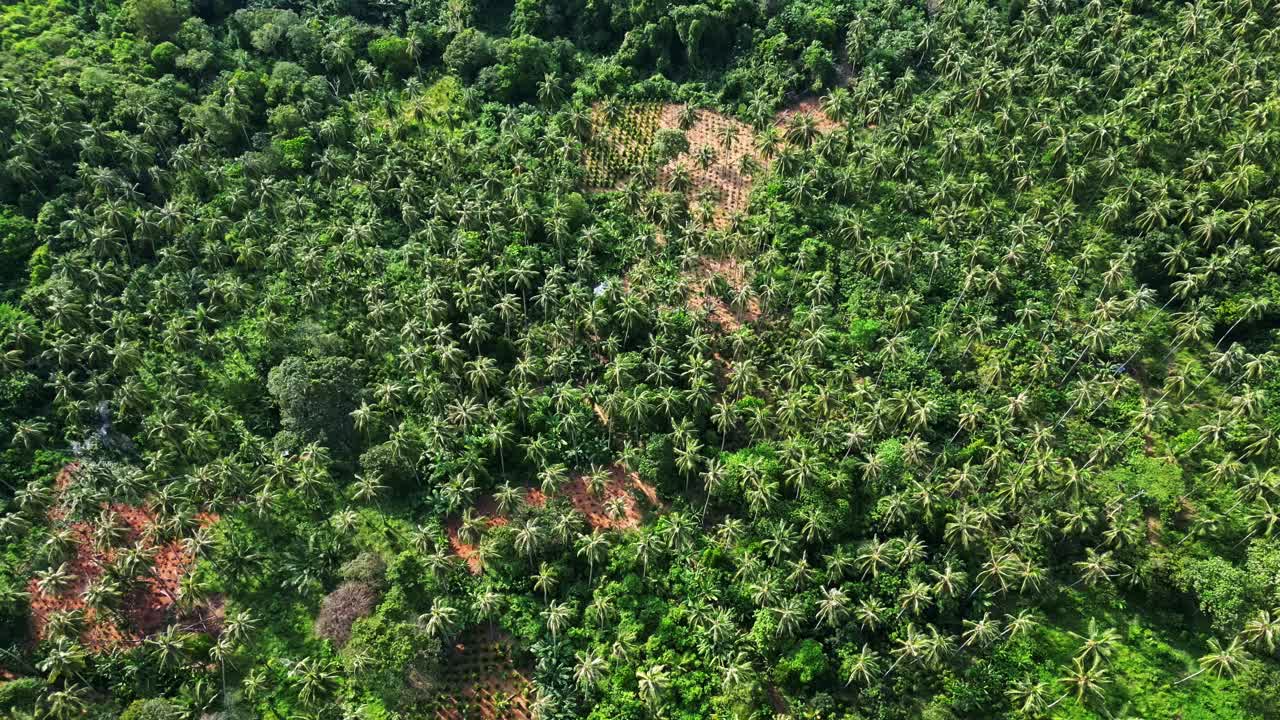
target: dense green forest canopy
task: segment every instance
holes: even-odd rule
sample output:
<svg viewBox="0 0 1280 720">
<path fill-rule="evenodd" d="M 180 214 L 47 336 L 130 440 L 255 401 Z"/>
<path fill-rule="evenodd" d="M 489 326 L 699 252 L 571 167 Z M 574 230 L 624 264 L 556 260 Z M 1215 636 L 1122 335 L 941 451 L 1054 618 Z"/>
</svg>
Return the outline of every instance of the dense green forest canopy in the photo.
<svg viewBox="0 0 1280 720">
<path fill-rule="evenodd" d="M 0 716 L 8 718 L 534 719 L 538 718 L 1280 718 L 1280 378 L 1276 344 L 1280 336 L 1280 2 L 1257 0 L 707 0 L 124 0 L 12 0 L 0 9 Z"/>
</svg>

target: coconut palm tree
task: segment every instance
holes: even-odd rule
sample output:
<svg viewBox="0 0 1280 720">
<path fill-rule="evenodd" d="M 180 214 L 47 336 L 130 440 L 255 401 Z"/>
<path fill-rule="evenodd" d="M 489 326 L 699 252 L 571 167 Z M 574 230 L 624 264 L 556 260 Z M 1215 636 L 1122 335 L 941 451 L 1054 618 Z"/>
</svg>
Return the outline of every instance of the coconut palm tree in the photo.
<svg viewBox="0 0 1280 720">
<path fill-rule="evenodd" d="M 557 585 L 558 580 L 556 568 L 543 561 L 539 566 L 537 573 L 534 576 L 534 589 L 542 593 L 544 598 L 544 603 L 548 602 L 548 593 Z"/>
<path fill-rule="evenodd" d="M 444 639 L 450 637 L 459 626 L 462 618 L 461 611 L 450 603 L 447 598 L 437 597 L 433 599 L 430 610 L 418 617 L 418 623 L 430 637 Z"/>
<path fill-rule="evenodd" d="M 646 668 L 636 669 L 636 676 L 639 696 L 652 711 L 656 711 L 669 682 L 669 676 L 665 665 L 657 664 Z"/>
<path fill-rule="evenodd" d="M 603 658 L 589 649 L 584 652 L 575 653 L 576 661 L 574 672 L 574 679 L 579 688 L 584 690 L 588 688 L 597 686 L 603 677 L 607 666 Z"/>
<path fill-rule="evenodd" d="M 825 624 L 829 629 L 834 629 L 840 625 L 850 613 L 850 600 L 847 594 L 839 588 L 825 588 L 820 591 L 820 597 L 816 614 L 817 624 Z"/>
<path fill-rule="evenodd" d="M 1280 609 L 1271 610 L 1261 609 L 1250 620 L 1246 622 L 1240 634 L 1240 638 L 1245 642 L 1265 649 L 1267 653 L 1275 653 L 1277 647 L 1280 642 Z"/>
<path fill-rule="evenodd" d="M 571 605 L 562 604 L 557 601 L 551 601 L 546 609 L 542 611 L 541 615 L 552 635 L 553 641 L 557 639 L 560 632 L 572 621 L 575 611 Z"/>
<path fill-rule="evenodd" d="M 1228 644 L 1224 646 L 1217 638 L 1210 638 L 1209 643 L 1209 652 L 1199 658 L 1200 669 L 1176 682 L 1175 684 L 1180 684 L 1196 677 L 1206 672 L 1213 672 L 1215 676 L 1220 677 L 1224 675 L 1233 676 L 1240 670 L 1247 658 L 1247 653 L 1239 642 L 1239 638 L 1235 638 Z"/>
<path fill-rule="evenodd" d="M 1115 646 L 1119 644 L 1120 637 L 1118 632 L 1111 628 L 1099 628 L 1096 618 L 1090 618 L 1087 631 L 1082 634 L 1071 631 L 1067 633 L 1082 643 L 1078 657 L 1087 663 L 1096 660 L 1105 662 L 1109 660 Z"/>
<path fill-rule="evenodd" d="M 596 528 L 589 534 L 579 535 L 577 546 L 577 553 L 579 557 L 586 557 L 589 566 L 588 585 L 591 584 L 594 574 L 594 567 L 595 563 L 605 559 L 610 545 L 608 538 L 601 529 Z"/>
</svg>

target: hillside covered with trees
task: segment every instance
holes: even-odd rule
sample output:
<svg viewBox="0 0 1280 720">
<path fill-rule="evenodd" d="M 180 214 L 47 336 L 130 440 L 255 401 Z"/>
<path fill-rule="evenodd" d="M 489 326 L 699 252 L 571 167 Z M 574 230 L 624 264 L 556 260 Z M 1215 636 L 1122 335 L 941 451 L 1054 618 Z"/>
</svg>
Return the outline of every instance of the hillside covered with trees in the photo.
<svg viewBox="0 0 1280 720">
<path fill-rule="evenodd" d="M 1270 0 L 513 0 L 11 0 L 0 8 L 0 717 L 18 720 L 474 720 L 1106 718 L 1280 718 L 1280 4 Z"/>
</svg>

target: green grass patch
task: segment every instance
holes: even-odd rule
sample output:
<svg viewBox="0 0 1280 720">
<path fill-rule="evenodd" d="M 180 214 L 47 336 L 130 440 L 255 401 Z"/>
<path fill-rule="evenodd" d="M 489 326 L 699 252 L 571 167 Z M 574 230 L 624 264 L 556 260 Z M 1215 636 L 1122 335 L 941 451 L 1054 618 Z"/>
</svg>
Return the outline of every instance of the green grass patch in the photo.
<svg viewBox="0 0 1280 720">
<path fill-rule="evenodd" d="M 1157 608 L 1129 605 L 1121 599 L 1107 606 L 1097 594 L 1087 595 L 1069 590 L 1059 604 L 1051 609 L 1040 631 L 1038 649 L 1056 671 L 1042 670 L 1042 679 L 1063 688 L 1054 698 L 1067 691 L 1057 680 L 1067 672 L 1082 643 L 1070 633 L 1087 634 L 1090 618 L 1096 619 L 1099 628 L 1114 628 L 1121 638 L 1105 665 L 1107 669 L 1106 701 L 1081 704 L 1071 696 L 1053 708 L 1053 718 L 1131 718 L 1181 718 L 1185 720 L 1221 720 L 1258 717 L 1247 710 L 1243 690 L 1235 680 L 1206 673 L 1178 685 L 1179 681 L 1198 670 L 1197 659 L 1208 650 L 1201 639 L 1206 631 L 1180 614 Z"/>
</svg>

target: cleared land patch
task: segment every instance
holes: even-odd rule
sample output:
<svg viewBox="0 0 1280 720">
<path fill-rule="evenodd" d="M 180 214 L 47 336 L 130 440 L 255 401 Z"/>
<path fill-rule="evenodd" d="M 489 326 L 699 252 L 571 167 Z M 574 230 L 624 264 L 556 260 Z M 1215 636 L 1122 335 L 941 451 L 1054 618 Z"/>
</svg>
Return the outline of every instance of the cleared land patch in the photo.
<svg viewBox="0 0 1280 720">
<path fill-rule="evenodd" d="M 716 111 L 675 103 L 620 103 L 613 101 L 598 103 L 591 108 L 592 135 L 584 153 L 588 188 L 595 190 L 615 189 L 619 183 L 641 170 L 657 142 L 665 133 L 680 133 L 685 145 L 658 169 L 657 180 L 664 189 L 684 191 L 694 202 L 708 205 L 713 226 L 723 229 L 747 207 L 755 179 L 769 169 L 775 152 L 787 142 L 811 141 L 817 134 L 828 133 L 841 126 L 824 112 L 818 99 L 809 98 L 777 113 L 772 126 L 781 144 L 775 147 L 760 143 L 752 126 Z"/>
<path fill-rule="evenodd" d="M 637 529 L 646 511 L 663 507 L 656 488 L 640 479 L 637 473 L 627 471 L 616 464 L 604 470 L 602 479 L 597 479 L 586 473 L 574 476 L 557 491 L 558 496 L 566 498 L 574 509 L 583 515 L 590 527 L 595 529 L 624 531 Z M 479 539 L 464 538 L 462 518 L 453 518 L 445 525 L 451 550 L 467 564 L 472 574 L 480 574 L 484 568 L 479 553 Z M 485 496 L 476 502 L 474 516 L 484 528 L 507 525 L 511 519 L 499 512 L 497 505 L 491 497 Z M 546 506 L 548 497 L 538 488 L 527 488 L 523 500 L 528 507 L 539 508 Z"/>
<path fill-rule="evenodd" d="M 448 649 L 442 666 L 441 691 L 437 698 L 432 716 L 438 720 L 465 720 L 477 718 L 484 720 L 525 720 L 531 717 L 528 698 L 530 690 L 529 669 L 517 666 L 512 638 L 499 628 L 479 627 L 467 631 Z"/>
<path fill-rule="evenodd" d="M 52 526 L 66 528 L 64 558 L 52 564 L 51 572 L 28 580 L 33 635 L 38 641 L 49 637 L 50 623 L 78 615 L 79 640 L 89 651 L 98 652 L 135 644 L 174 621 L 181 621 L 186 630 L 197 632 L 216 632 L 220 610 L 216 601 L 195 609 L 180 618 L 177 607 L 181 580 L 194 561 L 192 553 L 180 540 L 157 542 L 148 531 L 157 518 L 147 509 L 119 503 L 104 505 L 95 521 L 66 523 L 66 511 L 55 504 L 47 513 Z M 54 487 L 63 492 L 74 480 L 75 466 L 67 466 L 59 476 Z M 194 520 L 203 528 L 218 521 L 217 515 L 200 514 Z M 94 595 L 119 595 L 115 601 L 99 602 Z M 135 565 L 130 562 L 129 554 L 144 558 Z"/>
</svg>

